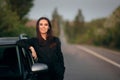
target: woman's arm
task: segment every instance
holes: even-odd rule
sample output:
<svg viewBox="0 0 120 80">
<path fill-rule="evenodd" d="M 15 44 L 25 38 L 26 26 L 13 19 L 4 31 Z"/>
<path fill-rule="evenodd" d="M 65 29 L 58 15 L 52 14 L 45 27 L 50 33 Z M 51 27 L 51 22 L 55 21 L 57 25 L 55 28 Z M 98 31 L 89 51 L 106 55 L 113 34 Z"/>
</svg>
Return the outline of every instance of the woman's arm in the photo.
<svg viewBox="0 0 120 80">
<path fill-rule="evenodd" d="M 37 60 L 37 55 L 35 50 L 33 46 L 30 46 L 29 49 L 30 49 L 32 53 L 32 58 L 33 56 L 34 60 Z"/>
<path fill-rule="evenodd" d="M 32 45 L 30 39 L 29 40 L 27 39 L 22 39 L 24 40 L 19 40 L 17 43 L 17 45 L 26 49 L 26 50 L 30 50 L 32 54 L 32 57 L 35 58 L 33 59 L 37 61 L 37 55 L 35 50 L 33 46 L 30 45 Z"/>
</svg>

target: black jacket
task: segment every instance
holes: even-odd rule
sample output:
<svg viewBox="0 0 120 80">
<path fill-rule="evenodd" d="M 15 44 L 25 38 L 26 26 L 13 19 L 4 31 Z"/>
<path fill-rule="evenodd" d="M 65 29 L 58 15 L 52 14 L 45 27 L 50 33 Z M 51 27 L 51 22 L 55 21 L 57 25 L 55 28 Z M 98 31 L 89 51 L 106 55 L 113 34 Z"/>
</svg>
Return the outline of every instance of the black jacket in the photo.
<svg viewBox="0 0 120 80">
<path fill-rule="evenodd" d="M 43 42 L 38 41 L 38 39 L 36 38 L 26 39 L 28 40 L 24 39 L 26 40 L 21 40 L 17 42 L 18 45 L 27 49 L 29 49 L 29 46 L 33 46 L 36 51 L 36 52 L 38 56 L 38 62 L 47 64 L 48 65 L 48 69 L 49 69 L 47 74 L 45 75 L 43 75 L 39 77 L 40 79 L 41 80 L 63 80 L 64 76 L 65 69 L 63 55 L 61 49 L 61 45 L 60 40 L 56 37 L 52 38 L 54 39 L 48 40 L 43 40 Z"/>
</svg>

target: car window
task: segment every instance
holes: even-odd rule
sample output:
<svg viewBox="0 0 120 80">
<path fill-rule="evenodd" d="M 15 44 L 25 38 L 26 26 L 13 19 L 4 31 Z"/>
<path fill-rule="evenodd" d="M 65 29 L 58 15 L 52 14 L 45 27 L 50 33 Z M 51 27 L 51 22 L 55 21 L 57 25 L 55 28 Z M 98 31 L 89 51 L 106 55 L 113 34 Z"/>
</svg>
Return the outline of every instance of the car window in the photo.
<svg viewBox="0 0 120 80">
<path fill-rule="evenodd" d="M 9 76 L 15 76 L 19 75 L 18 72 L 19 74 L 18 60 L 16 48 L 15 46 L 0 46 L 0 75 Z"/>
</svg>

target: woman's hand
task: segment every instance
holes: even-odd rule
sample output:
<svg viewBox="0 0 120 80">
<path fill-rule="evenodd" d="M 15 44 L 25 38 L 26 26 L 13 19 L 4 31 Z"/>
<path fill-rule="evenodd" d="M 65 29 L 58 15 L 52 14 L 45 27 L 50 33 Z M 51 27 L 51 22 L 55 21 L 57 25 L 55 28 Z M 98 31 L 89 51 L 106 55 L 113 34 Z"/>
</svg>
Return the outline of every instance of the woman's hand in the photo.
<svg viewBox="0 0 120 80">
<path fill-rule="evenodd" d="M 34 58 L 35 61 L 37 59 L 37 55 L 35 50 L 32 45 L 31 47 L 30 45 L 29 49 L 30 49 L 32 53 L 32 57 Z"/>
</svg>

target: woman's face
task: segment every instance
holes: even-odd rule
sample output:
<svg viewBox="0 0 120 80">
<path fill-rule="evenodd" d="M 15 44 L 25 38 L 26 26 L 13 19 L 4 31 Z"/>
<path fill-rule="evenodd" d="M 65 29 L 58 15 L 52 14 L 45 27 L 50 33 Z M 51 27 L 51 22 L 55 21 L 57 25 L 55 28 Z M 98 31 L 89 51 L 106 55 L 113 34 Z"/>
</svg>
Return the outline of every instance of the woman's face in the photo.
<svg viewBox="0 0 120 80">
<path fill-rule="evenodd" d="M 49 28 L 49 25 L 47 20 L 43 19 L 39 21 L 39 30 L 41 34 L 46 34 Z"/>
</svg>

